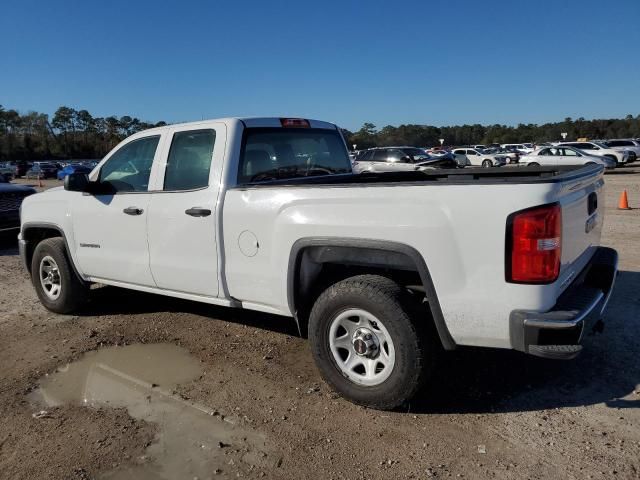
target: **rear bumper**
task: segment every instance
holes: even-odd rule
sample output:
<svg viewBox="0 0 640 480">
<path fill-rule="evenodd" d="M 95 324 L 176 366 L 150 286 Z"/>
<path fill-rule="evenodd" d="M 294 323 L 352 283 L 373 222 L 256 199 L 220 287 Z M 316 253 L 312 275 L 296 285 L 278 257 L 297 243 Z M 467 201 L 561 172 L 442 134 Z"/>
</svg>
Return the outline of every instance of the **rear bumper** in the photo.
<svg viewBox="0 0 640 480">
<path fill-rule="evenodd" d="M 580 344 L 586 329 L 601 318 L 609 300 L 617 273 L 618 256 L 616 250 L 599 246 L 589 263 L 576 279 L 559 298 L 555 306 L 549 312 L 540 312 L 521 310 L 514 310 L 510 316 L 510 338 L 513 349 L 541 357 L 559 359 L 571 359 L 578 355 L 582 348 Z"/>
</svg>

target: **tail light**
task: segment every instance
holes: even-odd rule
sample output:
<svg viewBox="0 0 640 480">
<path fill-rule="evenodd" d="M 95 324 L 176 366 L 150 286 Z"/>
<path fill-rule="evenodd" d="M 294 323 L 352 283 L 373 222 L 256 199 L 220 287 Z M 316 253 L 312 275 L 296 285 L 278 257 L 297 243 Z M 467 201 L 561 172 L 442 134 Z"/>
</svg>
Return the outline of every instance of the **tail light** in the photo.
<svg viewBox="0 0 640 480">
<path fill-rule="evenodd" d="M 540 284 L 553 283 L 558 277 L 560 269 L 562 234 L 562 217 L 560 205 L 556 203 L 524 210 L 510 215 L 507 221 L 506 268 L 506 281 L 514 283 Z"/>
</svg>

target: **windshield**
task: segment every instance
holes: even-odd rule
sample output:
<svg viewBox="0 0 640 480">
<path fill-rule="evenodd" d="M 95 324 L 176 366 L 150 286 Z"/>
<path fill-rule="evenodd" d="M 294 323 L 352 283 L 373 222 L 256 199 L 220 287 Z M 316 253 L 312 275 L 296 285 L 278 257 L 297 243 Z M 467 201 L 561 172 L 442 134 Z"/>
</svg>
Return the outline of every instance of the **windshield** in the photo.
<svg viewBox="0 0 640 480">
<path fill-rule="evenodd" d="M 591 142 L 594 144 L 600 147 L 605 149 L 610 147 L 607 146 L 607 145 L 602 142 Z"/>
<path fill-rule="evenodd" d="M 238 178 L 238 183 L 248 183 L 311 176 L 351 173 L 351 164 L 342 138 L 338 130 L 299 128 L 248 128 L 245 132 L 240 159 Z"/>
</svg>

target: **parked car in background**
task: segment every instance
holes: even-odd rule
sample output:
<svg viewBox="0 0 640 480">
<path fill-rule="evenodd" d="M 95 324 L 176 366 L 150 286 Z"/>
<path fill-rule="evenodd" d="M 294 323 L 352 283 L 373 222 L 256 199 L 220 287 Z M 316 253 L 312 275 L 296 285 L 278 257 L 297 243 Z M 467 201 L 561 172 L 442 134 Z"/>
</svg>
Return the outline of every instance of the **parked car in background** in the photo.
<svg viewBox="0 0 640 480">
<path fill-rule="evenodd" d="M 26 173 L 24 176 L 28 179 L 35 179 L 42 178 L 40 179 L 56 178 L 57 173 L 58 169 L 54 164 L 46 162 L 35 162 L 32 166 Z"/>
<path fill-rule="evenodd" d="M 32 167 L 32 163 L 27 161 L 22 160 L 18 160 L 20 161 L 15 162 L 15 178 L 17 178 L 24 177 L 29 169 Z"/>
<path fill-rule="evenodd" d="M 91 167 L 82 165 L 74 164 L 69 164 L 57 171 L 57 180 L 63 180 L 68 175 L 72 173 L 90 173 L 92 169 Z"/>
<path fill-rule="evenodd" d="M 20 227 L 20 207 L 24 198 L 37 192 L 34 188 L 23 185 L 15 185 L 10 183 L 0 176 L 0 235 L 14 234 L 16 237 Z"/>
<path fill-rule="evenodd" d="M 54 162 L 50 162 L 40 161 L 38 162 L 34 162 L 34 166 L 37 165 L 41 168 L 40 169 L 44 174 L 43 178 L 56 178 L 57 172 L 61 166 Z"/>
<path fill-rule="evenodd" d="M 534 150 L 533 145 L 534 144 L 528 143 L 524 143 L 520 144 L 501 144 L 500 147 L 507 150 L 513 151 L 515 150 L 519 152 L 525 153 L 529 153 L 533 151 Z"/>
<path fill-rule="evenodd" d="M 0 177 L 1 177 L 7 182 L 12 180 L 16 175 L 16 166 L 9 163 L 0 163 Z"/>
<path fill-rule="evenodd" d="M 604 142 L 609 148 L 628 150 L 634 153 L 636 157 L 636 161 L 640 156 L 640 141 L 631 139 L 611 139 Z M 630 159 L 631 162 L 635 160 Z"/>
<path fill-rule="evenodd" d="M 489 154 L 497 155 L 506 157 L 508 163 L 518 163 L 521 155 L 518 151 L 514 150 L 514 151 L 505 150 L 498 147 L 490 147 L 483 150 L 484 153 Z"/>
<path fill-rule="evenodd" d="M 536 166 L 540 165 L 545 166 L 578 165 L 589 164 L 596 164 L 604 166 L 607 169 L 615 169 L 617 163 L 613 159 L 606 157 L 590 155 L 584 151 L 568 146 L 557 146 L 555 147 L 543 147 L 527 155 L 521 157 L 520 163 L 530 166 Z"/>
<path fill-rule="evenodd" d="M 466 148 L 457 148 L 452 151 L 459 166 L 481 166 L 487 168 L 505 165 L 507 162 L 507 156 L 500 154 L 485 153 L 483 150 L 465 147 Z"/>
<path fill-rule="evenodd" d="M 34 165 L 25 173 L 24 178 L 29 179 L 36 179 L 45 178 L 44 173 L 44 172 L 39 165 Z"/>
<path fill-rule="evenodd" d="M 432 156 L 427 153 L 424 149 L 414 147 L 402 146 L 394 146 L 390 147 L 378 147 L 366 150 L 360 154 L 354 163 L 354 170 L 359 173 L 366 172 L 380 172 L 409 171 L 418 170 L 424 168 L 457 168 L 458 165 L 452 155 Z"/>
<path fill-rule="evenodd" d="M 629 150 L 621 150 L 609 147 L 603 143 L 593 141 L 589 142 L 562 142 L 557 145 L 560 146 L 570 146 L 579 149 L 590 155 L 604 156 L 612 159 L 618 163 L 616 164 L 625 164 L 629 162 Z"/>
</svg>

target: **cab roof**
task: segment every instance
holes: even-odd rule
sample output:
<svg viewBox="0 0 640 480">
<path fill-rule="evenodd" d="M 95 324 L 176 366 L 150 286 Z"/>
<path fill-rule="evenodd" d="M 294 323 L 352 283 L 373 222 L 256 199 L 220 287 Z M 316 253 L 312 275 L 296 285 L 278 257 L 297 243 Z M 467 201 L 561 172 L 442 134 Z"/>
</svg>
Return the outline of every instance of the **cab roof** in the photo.
<svg viewBox="0 0 640 480">
<path fill-rule="evenodd" d="M 227 117 L 220 118 L 170 124 L 145 130 L 143 132 L 146 134 L 156 132 L 161 132 L 168 129 L 176 127 L 195 126 L 204 126 L 213 123 L 224 123 L 228 125 L 240 123 L 249 128 L 283 128 L 282 119 L 303 120 L 308 122 L 310 128 L 333 129 L 338 129 L 337 125 L 329 122 L 311 119 L 304 119 L 300 117 Z"/>
</svg>

